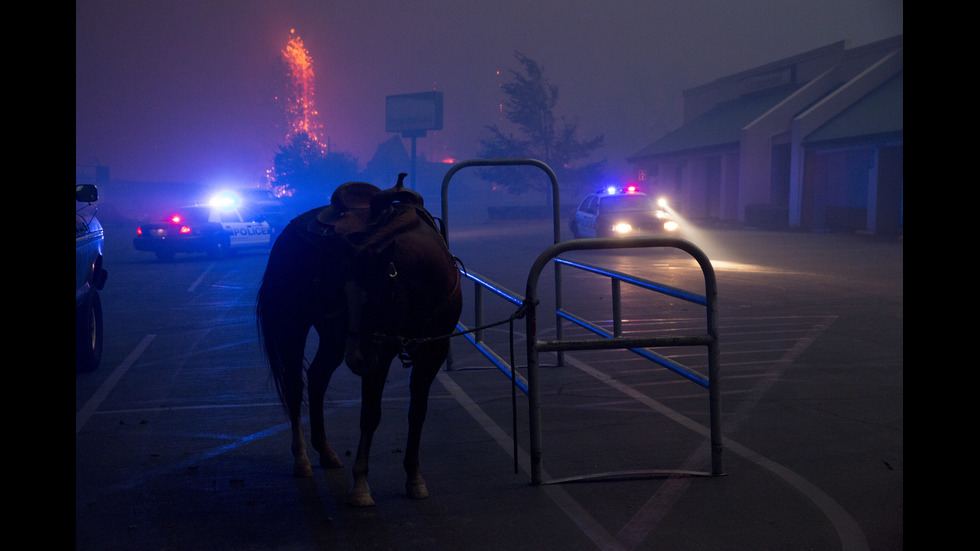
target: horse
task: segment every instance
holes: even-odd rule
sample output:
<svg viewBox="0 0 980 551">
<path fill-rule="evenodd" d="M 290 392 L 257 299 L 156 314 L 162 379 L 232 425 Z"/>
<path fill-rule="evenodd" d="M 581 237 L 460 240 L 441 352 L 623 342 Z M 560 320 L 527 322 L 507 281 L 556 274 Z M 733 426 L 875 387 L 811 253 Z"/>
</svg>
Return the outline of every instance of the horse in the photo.
<svg viewBox="0 0 980 551">
<path fill-rule="evenodd" d="M 332 374 L 343 361 L 361 380 L 360 436 L 352 472 L 354 481 L 346 499 L 351 506 L 374 506 L 368 480 L 369 455 L 373 436 L 380 422 L 382 393 L 391 364 L 397 356 L 411 369 L 407 441 L 403 461 L 409 498 L 428 498 L 428 489 L 420 473 L 419 448 L 430 388 L 449 351 L 449 339 L 458 321 L 462 307 L 461 282 L 457 261 L 449 252 L 445 234 L 426 210 L 420 194 L 403 186 L 404 174 L 400 174 L 396 186 L 385 191 L 365 182 L 347 182 L 336 189 L 328 206 L 315 208 L 292 219 L 275 240 L 258 293 L 256 311 L 262 345 L 281 404 L 290 421 L 294 476 L 309 477 L 313 475 L 303 436 L 300 411 L 303 398 L 304 351 L 310 328 L 317 330 L 319 346 L 306 371 L 306 386 L 310 415 L 310 440 L 323 468 L 343 468 L 343 463 L 327 442 L 323 416 L 323 399 Z"/>
</svg>

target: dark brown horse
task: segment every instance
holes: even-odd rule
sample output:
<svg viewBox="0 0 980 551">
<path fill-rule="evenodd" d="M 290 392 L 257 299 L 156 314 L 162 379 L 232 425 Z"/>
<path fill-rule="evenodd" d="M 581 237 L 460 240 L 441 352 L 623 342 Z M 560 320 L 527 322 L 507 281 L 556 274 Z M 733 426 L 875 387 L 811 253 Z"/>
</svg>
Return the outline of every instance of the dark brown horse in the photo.
<svg viewBox="0 0 980 551">
<path fill-rule="evenodd" d="M 354 483 L 347 500 L 354 506 L 374 505 L 367 479 L 370 447 L 381 416 L 382 392 L 391 363 L 397 355 L 411 368 L 407 442 L 404 459 L 409 497 L 427 498 L 427 489 L 419 471 L 419 442 L 426 413 L 429 390 L 450 349 L 448 337 L 456 326 L 461 310 L 460 274 L 444 238 L 423 205 L 421 196 L 403 187 L 401 174 L 397 186 L 384 192 L 367 183 L 351 182 L 338 187 L 329 206 L 310 211 L 292 220 L 275 241 L 258 295 L 257 315 L 263 343 L 276 387 L 291 423 L 295 476 L 312 476 L 300 419 L 303 396 L 304 349 L 311 326 L 319 334 L 319 347 L 306 372 L 312 447 L 318 452 L 321 466 L 330 469 L 344 466 L 327 442 L 323 416 L 323 400 L 331 375 L 343 360 L 362 380 L 360 438 L 353 468 Z"/>
</svg>

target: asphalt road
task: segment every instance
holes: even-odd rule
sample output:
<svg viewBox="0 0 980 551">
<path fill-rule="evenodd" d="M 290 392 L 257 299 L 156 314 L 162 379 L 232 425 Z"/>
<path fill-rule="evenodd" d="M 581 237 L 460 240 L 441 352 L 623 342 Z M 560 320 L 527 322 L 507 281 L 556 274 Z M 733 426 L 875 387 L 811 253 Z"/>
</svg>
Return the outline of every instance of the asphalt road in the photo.
<svg viewBox="0 0 980 551">
<path fill-rule="evenodd" d="M 549 480 L 598 473 L 654 470 L 676 472 L 559 484 L 529 485 L 527 398 L 518 392 L 515 422 L 510 382 L 465 340 L 455 338 L 453 370 L 443 371 L 435 384 L 423 439 L 422 462 L 431 497 L 420 502 L 405 498 L 401 465 L 407 401 L 407 371 L 393 366 L 370 467 L 376 507 L 356 510 L 344 504 L 357 436 L 358 379 L 342 367 L 328 389 L 328 435 L 347 467 L 316 472 L 313 479 L 292 478 L 288 428 L 255 339 L 254 298 L 267 255 L 259 251 L 212 262 L 202 255 L 165 263 L 131 249 L 131 228 L 107 226 L 106 342 L 103 364 L 96 372 L 76 375 L 76 549 L 188 549 L 562 549 L 903 549 L 904 516 L 903 385 L 903 242 L 852 235 L 706 230 L 689 236 L 711 257 L 719 285 L 724 476 L 685 476 L 676 471 L 709 471 L 707 392 L 627 351 L 569 352 L 565 365 L 542 368 L 543 465 Z M 516 223 L 450 228 L 450 246 L 466 267 L 522 294 L 531 261 L 552 242 L 548 225 Z M 576 258 L 696 292 L 704 292 L 700 271 L 687 256 L 673 251 L 576 252 Z M 630 332 L 678 332 L 704 327 L 703 307 L 624 289 L 624 313 Z M 565 272 L 565 307 L 604 324 L 610 317 L 610 284 L 596 277 Z M 703 351 L 679 349 L 665 353 L 698 372 L 706 371 Z M 487 340 L 506 359 L 510 334 L 506 325 L 488 331 Z M 486 321 L 503 319 L 514 310 L 508 303 L 488 301 Z M 515 323 L 516 363 L 523 365 L 524 325 Z M 473 307 L 469 303 L 461 321 L 472 326 Z M 554 334 L 552 321 L 541 328 L 544 335 Z"/>
</svg>

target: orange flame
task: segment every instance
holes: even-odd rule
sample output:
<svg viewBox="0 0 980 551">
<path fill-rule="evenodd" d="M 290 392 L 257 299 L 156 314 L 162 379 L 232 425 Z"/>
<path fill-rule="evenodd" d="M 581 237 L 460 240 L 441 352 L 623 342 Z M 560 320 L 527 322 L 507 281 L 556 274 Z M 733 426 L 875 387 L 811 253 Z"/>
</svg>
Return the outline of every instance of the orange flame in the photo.
<svg viewBox="0 0 980 551">
<path fill-rule="evenodd" d="M 288 138 L 305 132 L 313 143 L 320 144 L 322 127 L 317 121 L 318 114 L 314 101 L 314 80 L 313 61 L 305 47 L 301 38 L 297 35 L 290 39 L 282 53 L 283 59 L 287 67 L 287 76 L 289 80 L 290 88 L 289 92 L 291 97 L 285 98 L 284 105 L 290 126 Z M 295 30 L 291 29 L 291 34 L 295 34 Z"/>
</svg>

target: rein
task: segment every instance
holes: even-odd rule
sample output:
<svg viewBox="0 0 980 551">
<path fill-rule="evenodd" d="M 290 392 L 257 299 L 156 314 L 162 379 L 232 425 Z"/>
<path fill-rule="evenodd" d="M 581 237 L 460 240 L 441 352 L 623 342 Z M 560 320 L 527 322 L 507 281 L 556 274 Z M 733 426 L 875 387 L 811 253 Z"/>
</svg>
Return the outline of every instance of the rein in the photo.
<svg viewBox="0 0 980 551">
<path fill-rule="evenodd" d="M 443 340 L 472 333 L 506 324 L 524 318 L 529 308 L 529 304 L 524 302 L 516 311 L 507 318 L 478 327 L 469 329 L 465 331 L 458 331 L 448 334 L 439 336 L 410 339 L 403 339 L 404 345 L 412 344 L 416 346 L 433 341 Z"/>
</svg>

